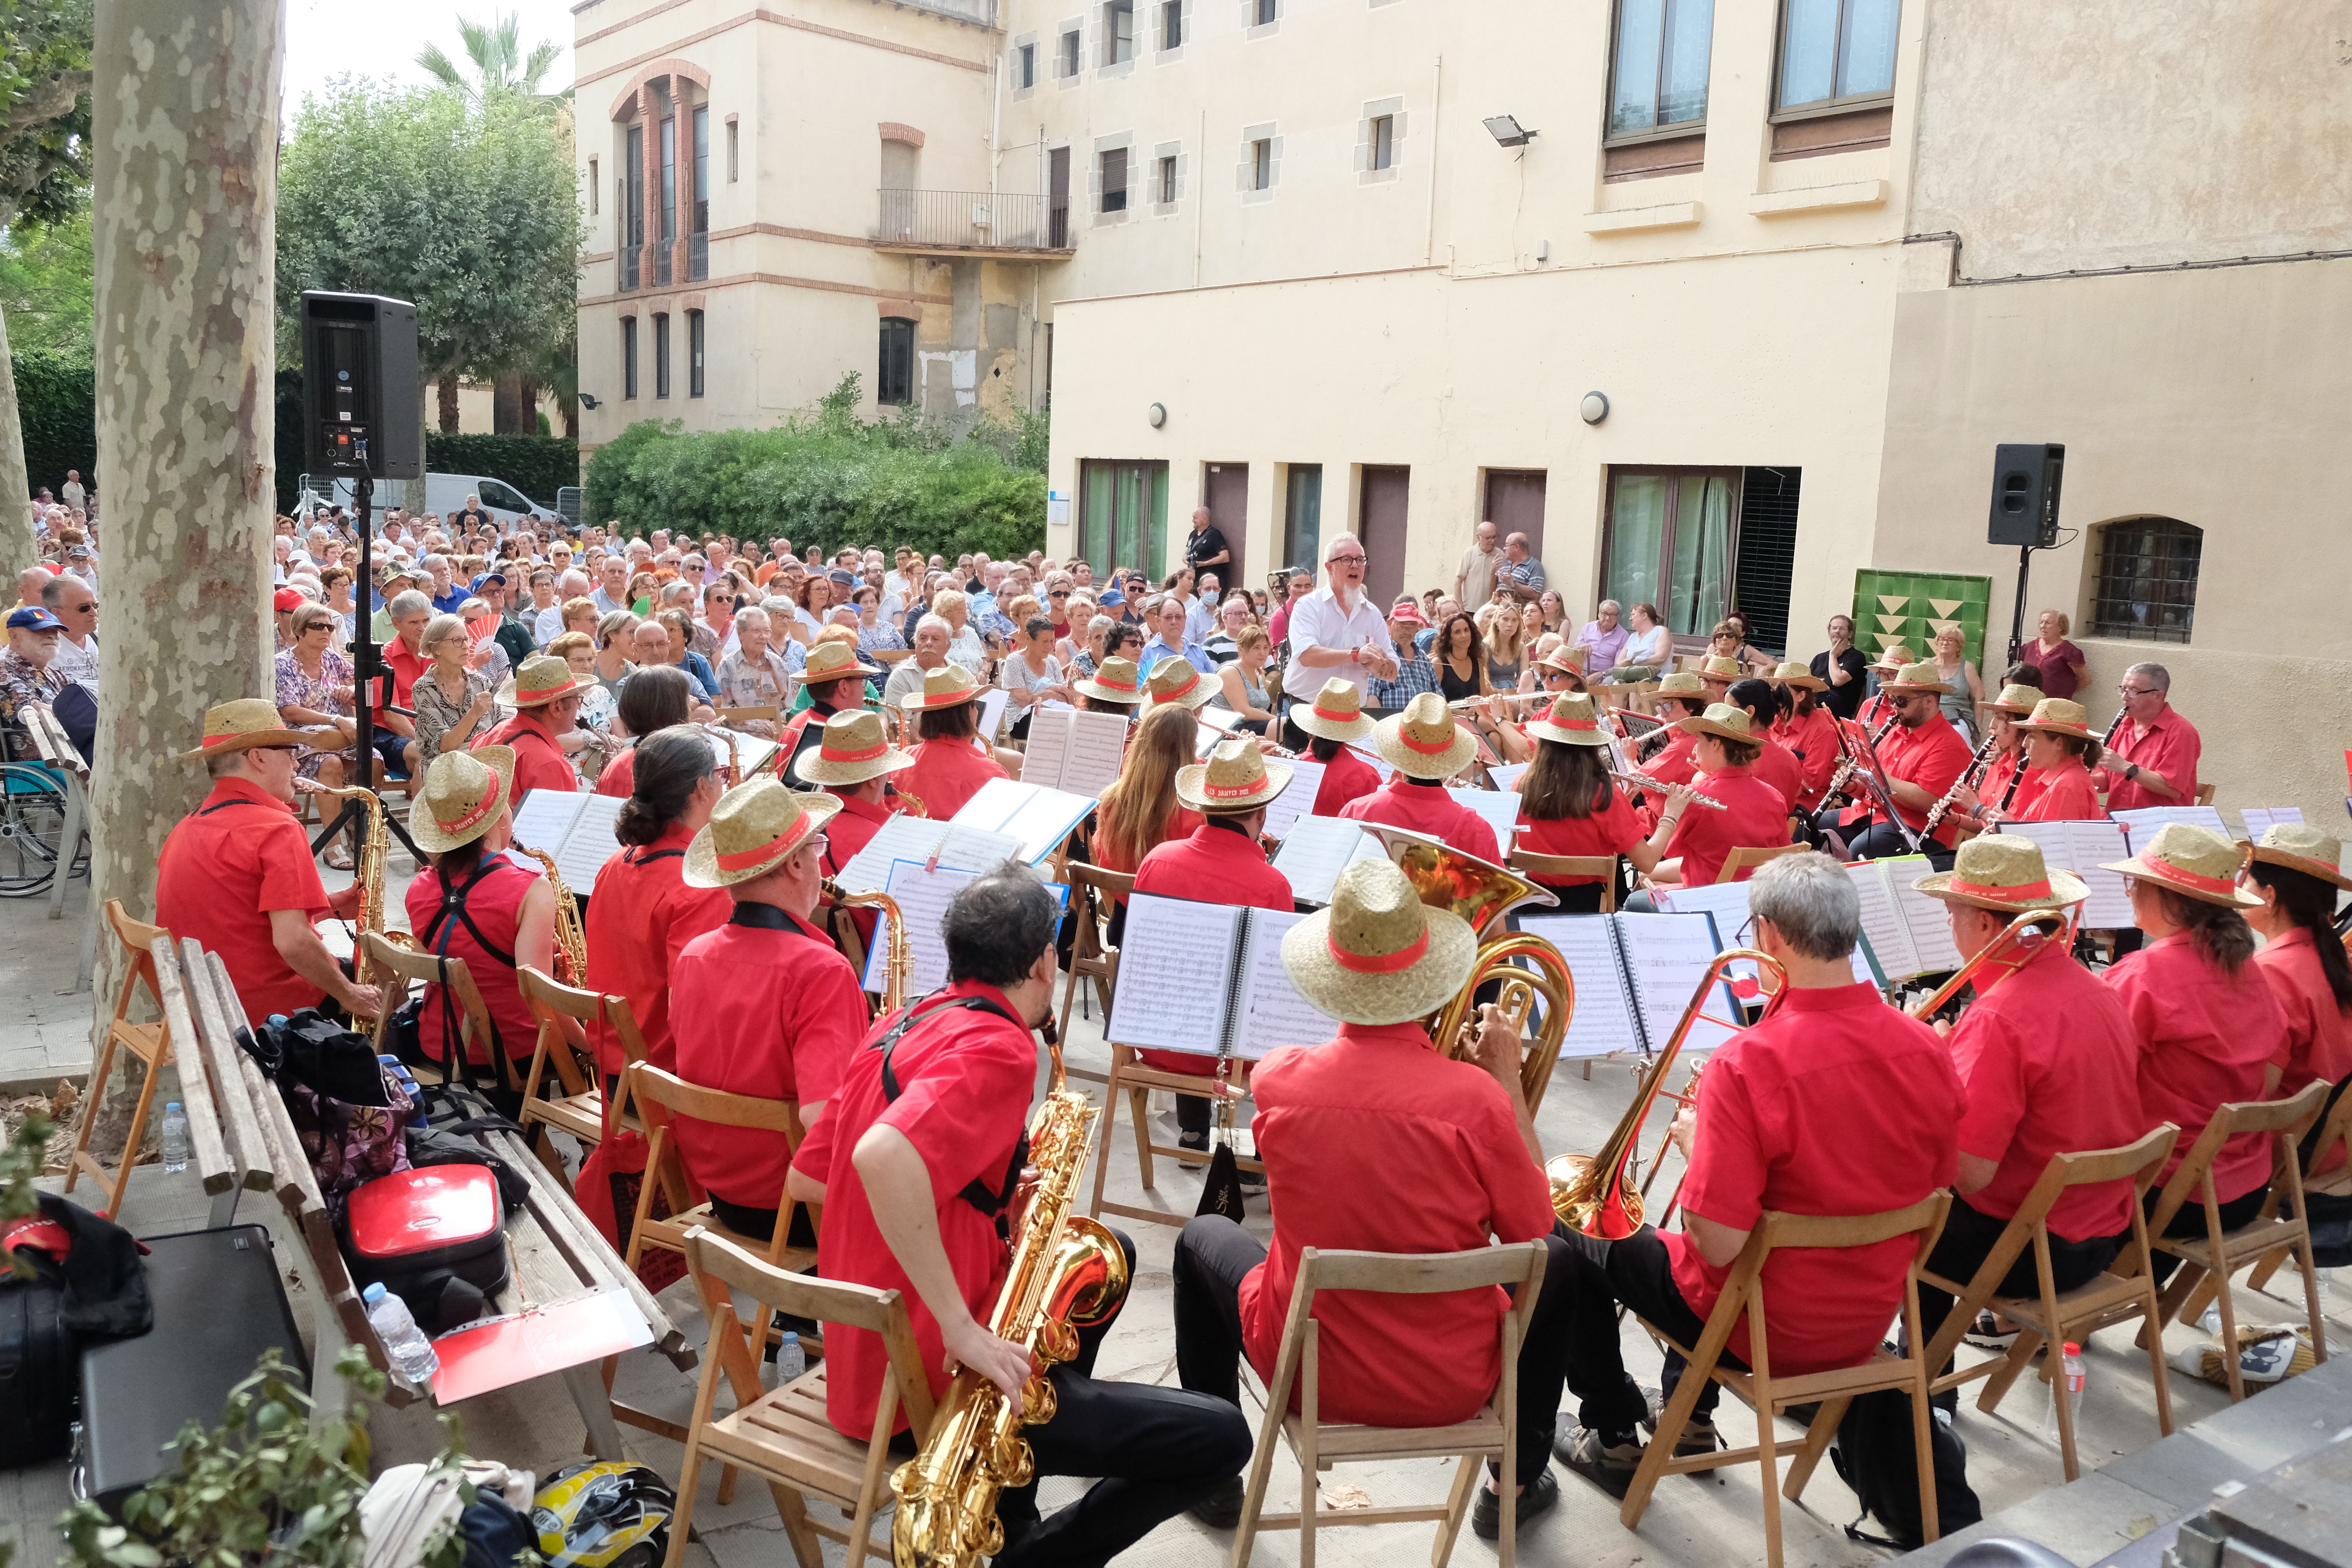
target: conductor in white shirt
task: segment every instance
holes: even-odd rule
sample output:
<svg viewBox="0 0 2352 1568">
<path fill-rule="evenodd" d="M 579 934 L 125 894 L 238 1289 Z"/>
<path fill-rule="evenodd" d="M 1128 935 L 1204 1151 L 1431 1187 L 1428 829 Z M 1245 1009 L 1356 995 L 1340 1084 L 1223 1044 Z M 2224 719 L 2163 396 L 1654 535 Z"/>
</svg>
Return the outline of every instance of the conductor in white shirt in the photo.
<svg viewBox="0 0 2352 1568">
<path fill-rule="evenodd" d="M 1327 542 L 1323 552 L 1326 584 L 1292 606 L 1286 626 L 1291 653 L 1283 681 L 1286 708 L 1296 695 L 1310 700 L 1327 680 L 1336 678 L 1364 688 L 1370 678 L 1393 679 L 1399 671 L 1384 613 L 1368 601 L 1362 591 L 1367 562 L 1363 548 L 1355 535 L 1342 532 Z"/>
</svg>

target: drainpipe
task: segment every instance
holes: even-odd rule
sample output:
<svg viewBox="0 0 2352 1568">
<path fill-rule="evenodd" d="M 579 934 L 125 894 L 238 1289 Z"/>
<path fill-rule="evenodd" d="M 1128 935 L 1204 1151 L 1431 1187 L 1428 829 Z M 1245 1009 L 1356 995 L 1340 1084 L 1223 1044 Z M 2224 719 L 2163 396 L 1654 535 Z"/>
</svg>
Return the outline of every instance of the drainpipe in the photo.
<svg viewBox="0 0 2352 1568">
<path fill-rule="evenodd" d="M 1423 265 L 1428 266 L 1433 259 L 1433 239 L 1438 170 L 1440 94 L 1442 88 L 1442 55 L 1433 61 L 1429 162 L 1430 171 Z"/>
</svg>

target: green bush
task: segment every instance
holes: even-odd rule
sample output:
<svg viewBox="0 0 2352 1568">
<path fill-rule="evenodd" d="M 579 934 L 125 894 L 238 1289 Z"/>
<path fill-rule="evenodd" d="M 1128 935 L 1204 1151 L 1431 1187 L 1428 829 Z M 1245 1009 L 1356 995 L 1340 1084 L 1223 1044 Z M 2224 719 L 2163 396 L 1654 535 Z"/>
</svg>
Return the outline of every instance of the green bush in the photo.
<svg viewBox="0 0 2352 1568">
<path fill-rule="evenodd" d="M 1000 558 L 1022 555 L 1045 543 L 1046 491 L 1042 417 L 1013 426 L 983 426 L 962 437 L 912 415 L 867 425 L 856 418 L 857 378 L 853 374 L 816 406 L 776 428 L 685 433 L 677 422 L 641 421 L 593 452 L 586 467 L 588 521 L 621 523 L 640 533 L 654 527 L 760 542 L 780 535 L 831 552 L 844 544 L 909 545 L 929 554 L 984 551 Z"/>
<path fill-rule="evenodd" d="M 576 440 L 547 435 L 506 434 L 500 435 L 426 433 L 426 465 L 429 471 L 495 478 L 513 486 L 530 499 L 551 508 L 557 503 L 557 489 L 580 484 L 580 458 Z"/>
<path fill-rule="evenodd" d="M 87 484 L 97 479 L 94 362 L 89 355 L 46 349 L 21 349 L 11 353 L 28 486 L 34 489 L 46 486 L 54 492 L 63 484 L 68 469 L 79 469 Z"/>
</svg>

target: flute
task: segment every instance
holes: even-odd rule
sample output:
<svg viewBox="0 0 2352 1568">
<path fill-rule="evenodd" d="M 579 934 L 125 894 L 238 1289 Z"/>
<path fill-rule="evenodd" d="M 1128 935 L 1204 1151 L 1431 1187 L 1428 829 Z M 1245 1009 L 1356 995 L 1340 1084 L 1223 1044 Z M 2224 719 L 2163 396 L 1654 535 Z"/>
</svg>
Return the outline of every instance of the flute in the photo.
<svg viewBox="0 0 2352 1568">
<path fill-rule="evenodd" d="M 1611 777 L 1636 792 L 1656 790 L 1662 793 L 1668 787 L 1658 781 L 1639 775 L 1620 773 L 1611 769 Z M 1692 789 L 1689 795 L 1695 804 L 1720 811 L 1729 809 L 1724 803 Z"/>
<path fill-rule="evenodd" d="M 1453 710 L 1467 710 L 1490 701 L 1511 702 L 1548 702 L 1559 694 L 1548 691 L 1531 692 L 1497 692 L 1488 696 L 1451 700 L 1446 706 Z"/>
</svg>

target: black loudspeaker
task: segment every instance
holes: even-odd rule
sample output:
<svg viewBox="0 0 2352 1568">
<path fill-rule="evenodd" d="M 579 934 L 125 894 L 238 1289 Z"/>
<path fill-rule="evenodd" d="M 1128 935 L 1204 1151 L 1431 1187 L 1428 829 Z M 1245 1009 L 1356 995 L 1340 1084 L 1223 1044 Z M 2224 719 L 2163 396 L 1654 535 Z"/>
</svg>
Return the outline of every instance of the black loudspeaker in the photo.
<svg viewBox="0 0 2352 1568">
<path fill-rule="evenodd" d="M 305 459 L 312 474 L 395 479 L 420 479 L 424 471 L 423 411 L 418 370 L 416 309 L 409 302 L 371 295 L 306 291 L 300 296 L 300 327 L 305 372 Z"/>
<path fill-rule="evenodd" d="M 1998 444 L 1988 539 L 1994 545 L 2048 548 L 2055 545 L 2065 447 L 2060 444 Z"/>
</svg>

